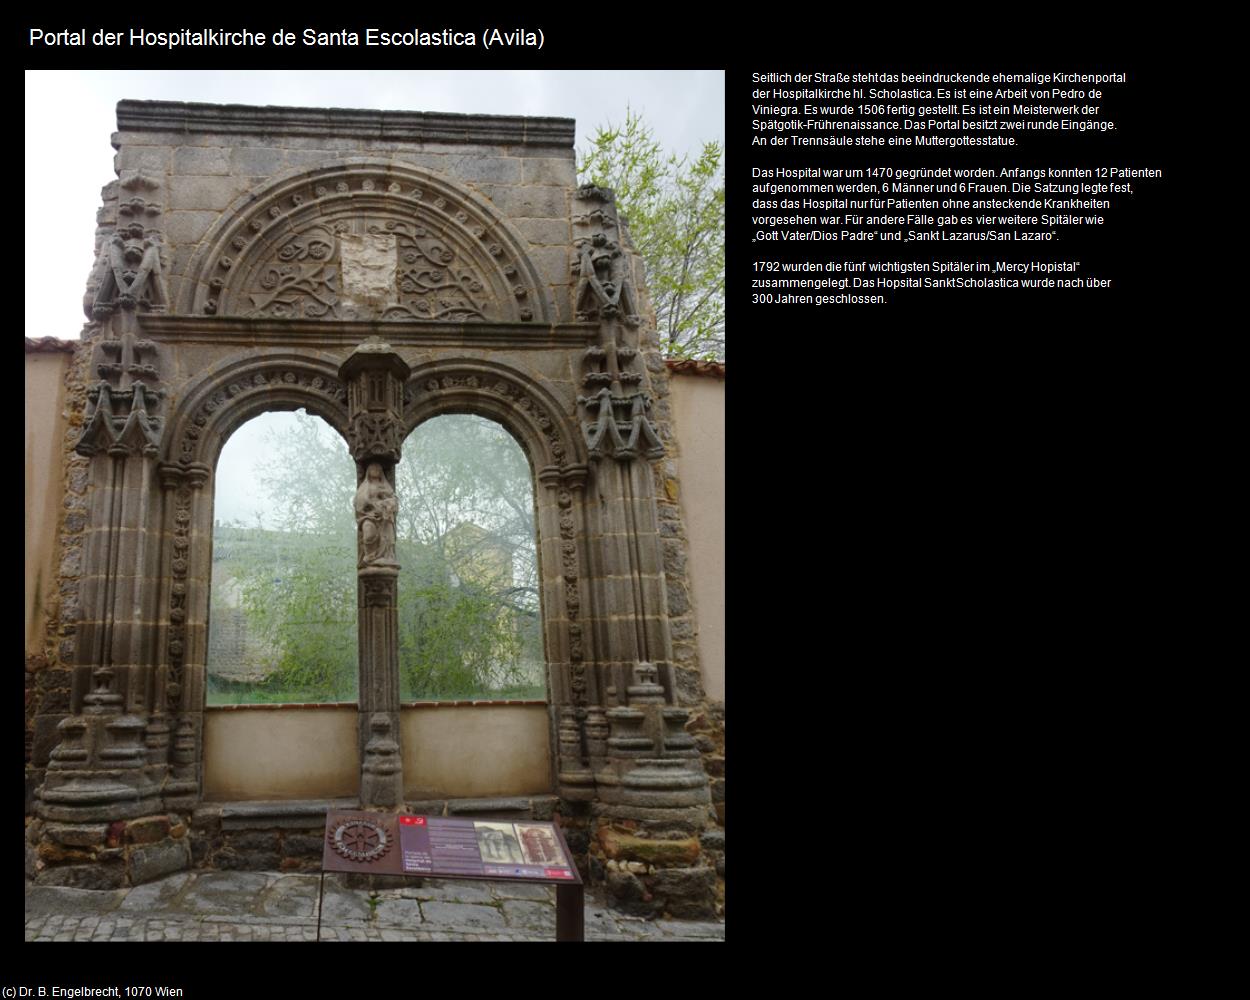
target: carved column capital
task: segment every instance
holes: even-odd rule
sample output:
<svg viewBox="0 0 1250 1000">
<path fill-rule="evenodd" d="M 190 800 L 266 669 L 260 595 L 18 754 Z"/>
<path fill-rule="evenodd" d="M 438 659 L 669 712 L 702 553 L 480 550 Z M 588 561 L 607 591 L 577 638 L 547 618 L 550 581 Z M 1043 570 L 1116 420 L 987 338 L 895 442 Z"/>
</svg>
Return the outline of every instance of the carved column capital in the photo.
<svg viewBox="0 0 1250 1000">
<path fill-rule="evenodd" d="M 200 489 L 208 480 L 212 471 L 208 465 L 201 463 L 161 463 L 158 468 L 162 488 L 168 491 L 176 489 L 184 485 L 196 490 Z"/>
<path fill-rule="evenodd" d="M 348 387 L 348 441 L 353 458 L 362 465 L 375 461 L 393 464 L 399 461 L 404 432 L 404 385 L 411 372 L 410 367 L 390 346 L 375 336 L 365 341 L 353 351 L 339 369 L 339 376 Z"/>
<path fill-rule="evenodd" d="M 549 466 L 539 470 L 537 474 L 538 481 L 545 487 L 552 489 L 580 490 L 584 488 L 588 480 L 589 468 L 586 464 L 577 464 L 563 467 Z"/>
</svg>

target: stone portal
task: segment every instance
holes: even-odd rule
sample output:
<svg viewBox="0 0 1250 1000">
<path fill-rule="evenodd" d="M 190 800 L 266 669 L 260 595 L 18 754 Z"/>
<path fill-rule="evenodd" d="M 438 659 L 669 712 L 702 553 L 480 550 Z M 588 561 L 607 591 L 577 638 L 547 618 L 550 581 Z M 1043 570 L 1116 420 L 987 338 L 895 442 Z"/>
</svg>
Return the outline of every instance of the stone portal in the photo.
<svg viewBox="0 0 1250 1000">
<path fill-rule="evenodd" d="M 690 707 L 703 699 L 687 635 L 676 657 L 672 621 L 690 619 L 680 573 L 682 533 L 667 450 L 667 377 L 641 272 L 610 190 L 576 186 L 572 120 L 241 107 L 124 101 L 118 105 L 118 179 L 105 189 L 94 266 L 84 301 L 87 324 L 67 385 L 79 428 L 66 469 L 86 477 L 87 510 L 63 526 L 61 548 L 79 553 L 81 573 L 61 587 L 76 611 L 61 647 L 73 681 L 47 748 L 30 833 L 30 873 L 41 883 L 102 887 L 139 883 L 194 863 L 244 865 L 254 848 L 264 866 L 315 863 L 327 803 L 206 803 L 203 798 L 205 686 L 214 471 L 222 443 L 238 425 L 264 410 L 306 408 L 344 435 L 357 465 L 360 792 L 347 808 L 423 811 L 430 803 L 406 802 L 397 656 L 394 466 L 407 433 L 441 413 L 475 413 L 501 423 L 526 450 L 535 473 L 552 770 L 545 794 L 508 802 L 441 801 L 447 814 L 479 811 L 547 820 L 557 810 L 574 850 L 630 907 L 711 912 L 714 877 L 698 836 L 715 819 L 699 749 L 686 729 Z"/>
</svg>

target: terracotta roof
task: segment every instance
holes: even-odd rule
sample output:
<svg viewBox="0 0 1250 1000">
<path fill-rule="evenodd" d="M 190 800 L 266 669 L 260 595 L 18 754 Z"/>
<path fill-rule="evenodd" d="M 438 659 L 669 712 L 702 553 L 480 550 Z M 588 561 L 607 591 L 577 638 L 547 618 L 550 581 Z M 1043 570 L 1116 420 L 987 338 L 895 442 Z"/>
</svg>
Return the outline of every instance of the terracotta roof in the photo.
<svg viewBox="0 0 1250 1000">
<path fill-rule="evenodd" d="M 725 363 L 714 361 L 700 361 L 688 359 L 675 359 L 669 358 L 665 362 L 670 371 L 677 374 L 704 376 L 725 379 Z"/>
<path fill-rule="evenodd" d="M 56 353 L 60 352 L 72 353 L 78 344 L 74 341 L 64 340 L 48 336 L 36 339 L 25 338 L 25 353 Z"/>
</svg>

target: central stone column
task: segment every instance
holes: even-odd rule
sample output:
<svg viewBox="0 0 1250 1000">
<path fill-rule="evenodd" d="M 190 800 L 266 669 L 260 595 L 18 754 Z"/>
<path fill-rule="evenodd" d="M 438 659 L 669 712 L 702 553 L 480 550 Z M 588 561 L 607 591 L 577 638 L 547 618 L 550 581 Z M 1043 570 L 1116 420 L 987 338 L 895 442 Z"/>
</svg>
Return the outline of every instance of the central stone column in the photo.
<svg viewBox="0 0 1250 1000">
<path fill-rule="evenodd" d="M 338 371 L 348 390 L 350 448 L 357 465 L 358 489 L 353 503 L 358 527 L 358 648 L 360 678 L 358 735 L 361 764 L 360 796 L 362 809 L 399 810 L 403 803 L 403 782 L 400 740 L 397 595 L 398 564 L 396 530 L 398 503 L 394 490 L 395 466 L 400 459 L 403 431 L 403 386 L 410 373 L 409 366 L 385 343 L 375 336 L 360 344 Z"/>
</svg>

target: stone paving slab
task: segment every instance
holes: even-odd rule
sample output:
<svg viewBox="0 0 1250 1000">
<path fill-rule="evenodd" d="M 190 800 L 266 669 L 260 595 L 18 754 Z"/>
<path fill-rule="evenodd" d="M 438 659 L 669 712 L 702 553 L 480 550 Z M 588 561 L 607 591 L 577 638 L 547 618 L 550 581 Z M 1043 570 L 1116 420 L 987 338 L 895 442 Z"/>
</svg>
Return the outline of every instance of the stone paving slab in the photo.
<svg viewBox="0 0 1250 1000">
<path fill-rule="evenodd" d="M 502 930 L 508 927 L 502 913 L 493 907 L 466 903 L 448 903 L 432 901 L 422 903 L 421 908 L 425 921 L 429 923 L 469 932 Z"/>
<path fill-rule="evenodd" d="M 556 929 L 555 906 L 544 902 L 522 900 L 505 900 L 499 906 L 508 925 L 513 928 L 547 934 L 554 936 Z"/>
<path fill-rule="evenodd" d="M 26 890 L 26 911 L 28 920 L 33 916 L 63 913 L 70 914 L 102 913 L 115 909 L 122 904 L 127 894 L 125 889 L 102 891 L 60 887 L 34 886 L 28 884 Z"/>
<path fill-rule="evenodd" d="M 197 914 L 250 915 L 260 894 L 267 888 L 274 876 L 257 872 L 206 872 L 197 875 L 194 884 L 187 889 L 182 900 L 182 907 Z"/>
<path fill-rule="evenodd" d="M 183 872 L 131 889 L 99 891 L 26 884 L 25 941 L 316 941 L 321 875 L 254 872 Z M 555 888 L 525 883 L 426 881 L 423 885 L 383 890 L 348 889 L 332 877 L 326 877 L 321 910 L 320 939 L 329 942 L 404 941 L 555 941 Z M 714 941 L 726 938 L 723 921 L 645 920 L 612 912 L 590 890 L 586 893 L 585 934 L 589 941 Z"/>
<path fill-rule="evenodd" d="M 148 913 L 180 912 L 178 902 L 183 892 L 196 878 L 190 873 L 178 873 L 159 880 L 139 886 L 129 890 L 117 890 L 126 894 L 118 910 L 128 913 Z"/>
</svg>

